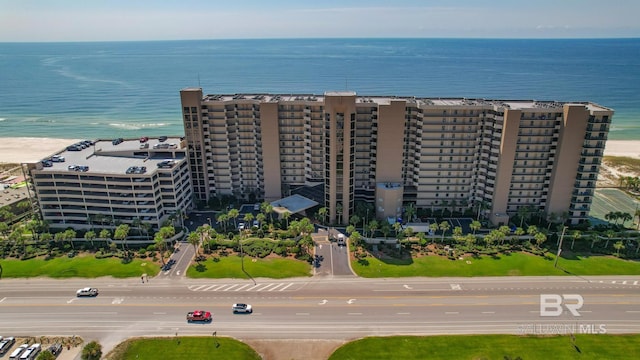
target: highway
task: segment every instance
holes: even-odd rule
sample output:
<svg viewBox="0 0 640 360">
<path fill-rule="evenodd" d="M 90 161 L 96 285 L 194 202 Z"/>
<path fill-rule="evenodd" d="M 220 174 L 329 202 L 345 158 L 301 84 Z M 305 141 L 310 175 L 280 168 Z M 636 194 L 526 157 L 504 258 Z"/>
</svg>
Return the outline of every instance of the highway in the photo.
<svg viewBox="0 0 640 360">
<path fill-rule="evenodd" d="M 197 280 L 176 276 L 160 276 L 142 284 L 139 278 L 121 280 L 108 278 L 59 280 L 45 279 L 0 279 L 0 334 L 16 336 L 75 335 L 98 340 L 104 344 L 114 344 L 132 336 L 212 335 L 214 331 L 220 336 L 230 336 L 240 339 L 351 339 L 367 336 L 400 334 L 419 335 L 423 334 L 558 333 L 578 332 L 607 333 L 640 333 L 640 276 L 443 278 L 362 279 L 351 276 L 328 276 L 280 280 L 264 279 L 247 280 Z M 540 294 L 579 294 L 585 302 L 577 310 L 580 316 L 576 316 L 563 306 L 558 316 L 541 316 Z M 215 314 L 212 324 L 188 324 L 185 319 L 186 312 L 197 309 L 207 310 Z M 98 287 L 101 293 L 96 298 L 77 298 L 74 291 L 85 286 Z M 244 301 L 254 306 L 254 314 L 232 314 L 231 304 Z"/>
</svg>

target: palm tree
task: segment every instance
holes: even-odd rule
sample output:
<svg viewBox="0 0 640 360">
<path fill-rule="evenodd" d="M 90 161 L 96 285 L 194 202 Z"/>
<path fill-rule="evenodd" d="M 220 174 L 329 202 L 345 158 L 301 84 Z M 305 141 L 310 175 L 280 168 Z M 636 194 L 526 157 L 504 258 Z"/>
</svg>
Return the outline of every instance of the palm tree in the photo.
<svg viewBox="0 0 640 360">
<path fill-rule="evenodd" d="M 63 237 L 63 239 L 67 240 L 68 239 L 73 250 L 74 248 L 75 250 L 73 241 L 76 237 L 76 231 L 72 229 L 68 229 L 64 232 Z"/>
<path fill-rule="evenodd" d="M 371 220 L 368 224 L 369 237 L 373 237 L 374 236 L 377 229 L 378 229 L 379 225 L 378 221 L 374 219 L 375 220 Z"/>
<path fill-rule="evenodd" d="M 624 243 L 621 241 L 617 241 L 613 246 L 616 251 L 616 256 L 619 257 L 620 255 L 620 249 L 621 251 L 624 247 Z"/>
<path fill-rule="evenodd" d="M 536 234 L 539 233 L 539 232 L 536 226 L 535 225 L 531 225 L 527 227 L 527 234 L 535 237 Z"/>
<path fill-rule="evenodd" d="M 259 227 L 262 227 L 262 225 L 266 219 L 266 218 L 265 214 L 261 213 L 259 213 L 256 215 L 256 219 L 258 222 Z"/>
<path fill-rule="evenodd" d="M 600 241 L 600 238 L 598 234 L 594 233 L 591 236 L 591 242 L 592 240 L 591 246 L 591 248 L 592 250 L 596 242 Z"/>
<path fill-rule="evenodd" d="M 624 223 L 628 221 L 633 220 L 634 216 L 633 216 L 629 213 L 622 213 L 621 211 L 620 218 L 622 221 L 624 227 Z"/>
<path fill-rule="evenodd" d="M 189 243 L 193 245 L 195 254 L 196 261 L 198 261 L 199 257 L 198 250 L 200 242 L 201 242 L 202 232 L 197 230 L 200 230 L 200 226 L 196 231 L 189 234 L 187 239 Z"/>
<path fill-rule="evenodd" d="M 358 224 L 361 220 L 359 216 L 355 214 L 349 218 L 349 224 L 354 226 Z"/>
<path fill-rule="evenodd" d="M 252 228 L 252 224 L 254 219 L 254 215 L 251 213 L 246 213 L 243 218 L 243 220 L 245 223 L 245 227 L 246 229 L 250 229 Z"/>
<path fill-rule="evenodd" d="M 448 201 L 446 200 L 442 200 L 442 204 L 441 207 L 442 205 L 441 217 L 444 217 L 444 213 L 448 205 Z"/>
<path fill-rule="evenodd" d="M 141 226 L 142 222 L 141 219 L 136 217 L 132 221 L 132 227 L 136 229 L 137 229 L 138 235 L 142 235 L 142 231 Z"/>
<path fill-rule="evenodd" d="M 271 215 L 273 211 L 273 207 L 270 203 L 266 202 L 262 202 L 260 206 L 261 212 L 268 216 L 269 216 L 271 224 L 273 221 L 273 219 Z"/>
<path fill-rule="evenodd" d="M 239 215 L 239 210 L 234 208 L 232 209 L 230 209 L 228 213 L 228 217 L 234 221 L 234 228 L 237 229 L 237 224 L 236 220 Z"/>
<path fill-rule="evenodd" d="M 605 234 L 607 236 L 607 240 L 605 246 L 605 250 L 608 246 L 609 242 L 616 234 L 613 230 L 609 229 L 611 230 L 607 230 Z"/>
<path fill-rule="evenodd" d="M 518 216 L 520 219 L 520 227 L 522 227 L 525 220 L 528 220 L 530 216 L 531 212 L 531 207 L 527 205 L 528 206 L 520 206 L 517 211 Z"/>
<path fill-rule="evenodd" d="M 106 239 L 110 239 L 111 235 L 111 232 L 107 229 L 102 229 L 99 234 L 99 238 Z"/>
<path fill-rule="evenodd" d="M 285 219 L 287 225 L 287 229 L 289 225 L 289 218 L 291 217 L 292 213 L 288 211 L 285 211 L 282 215 L 283 219 Z"/>
<path fill-rule="evenodd" d="M 580 231 L 578 230 L 574 230 L 572 234 L 572 239 L 571 250 L 573 250 L 574 246 L 576 240 L 580 239 L 581 237 L 582 236 Z"/>
<path fill-rule="evenodd" d="M 223 231 L 226 232 L 226 227 L 228 219 L 229 219 L 228 214 L 224 213 L 219 214 L 216 219 L 219 224 L 220 222 L 223 226 Z"/>
<path fill-rule="evenodd" d="M 438 227 L 442 232 L 441 242 L 445 241 L 444 240 L 444 236 L 447 230 L 448 231 L 450 229 L 450 225 L 448 221 L 442 221 L 439 225 Z"/>
<path fill-rule="evenodd" d="M 358 231 L 356 230 L 350 234 L 349 238 L 354 245 L 359 245 L 362 240 L 362 237 Z"/>
<path fill-rule="evenodd" d="M 636 209 L 634 214 L 634 218 L 637 217 L 638 219 L 637 231 L 638 230 L 640 230 L 640 209 Z"/>
<path fill-rule="evenodd" d="M 468 248 L 471 249 L 472 249 L 476 241 L 477 240 L 475 235 L 473 234 L 466 234 L 465 238 L 464 236 L 464 240 L 466 243 Z"/>
<path fill-rule="evenodd" d="M 318 209 L 318 216 L 321 217 L 322 221 L 322 224 L 325 225 L 326 223 L 326 217 L 328 213 L 328 208 L 326 207 L 320 207 L 322 208 Z"/>
<path fill-rule="evenodd" d="M 433 224 L 432 222 L 429 226 L 430 231 L 434 234 L 439 230 L 439 226 L 435 221 Z"/>
<path fill-rule="evenodd" d="M 96 237 L 96 235 L 95 231 L 91 230 L 85 233 L 84 238 L 89 241 L 90 241 L 92 249 L 94 246 L 94 242 L 93 242 Z"/>
<path fill-rule="evenodd" d="M 405 215 L 407 219 L 407 222 L 409 222 L 413 221 L 413 218 L 416 214 L 416 210 L 414 204 L 415 203 L 409 203 L 407 207 L 405 209 Z"/>
<path fill-rule="evenodd" d="M 481 221 L 475 220 L 471 222 L 470 227 L 472 230 L 474 236 L 476 233 L 476 231 L 480 230 L 482 226 L 480 222 Z"/>
<path fill-rule="evenodd" d="M 114 234 L 114 238 L 122 241 L 122 250 L 125 251 L 126 239 L 129 233 L 130 229 L 129 225 L 125 224 L 120 224 L 115 230 Z"/>
<path fill-rule="evenodd" d="M 547 238 L 545 234 L 540 232 L 537 232 L 534 237 L 537 246 L 539 249 L 541 245 L 545 242 Z"/>
<path fill-rule="evenodd" d="M 347 226 L 345 230 L 348 235 L 349 235 L 355 231 L 356 229 L 354 225 L 351 225 Z"/>
<path fill-rule="evenodd" d="M 380 230 L 383 234 L 385 238 L 386 239 L 391 231 L 391 227 L 387 221 L 383 221 L 382 225 L 380 226 Z"/>
<path fill-rule="evenodd" d="M 399 234 L 402 229 L 402 224 L 398 222 L 396 222 L 393 224 L 393 228 L 395 232 L 396 238 L 398 238 Z"/>
</svg>

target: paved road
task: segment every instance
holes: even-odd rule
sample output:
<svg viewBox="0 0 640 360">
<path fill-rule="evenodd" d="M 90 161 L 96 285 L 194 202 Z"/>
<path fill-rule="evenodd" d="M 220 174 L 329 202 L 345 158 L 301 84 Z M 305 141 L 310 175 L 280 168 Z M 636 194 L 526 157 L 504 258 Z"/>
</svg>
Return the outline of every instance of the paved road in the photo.
<svg viewBox="0 0 640 360">
<path fill-rule="evenodd" d="M 98 339 L 107 349 L 127 337 L 145 335 L 173 336 L 177 333 L 184 335 L 209 335 L 213 332 L 242 339 L 350 339 L 370 335 L 415 334 L 524 333 L 583 332 L 640 333 L 640 277 L 609 276 L 584 278 L 568 277 L 536 277 L 427 279 L 423 278 L 398 279 L 312 278 L 282 280 L 256 279 L 256 283 L 242 280 L 193 280 L 156 277 L 145 283 L 135 279 L 118 280 L 105 278 L 93 280 L 4 279 L 0 281 L 0 333 L 10 335 L 79 335 L 88 339 Z M 540 317 L 540 294 L 580 294 L 585 301 L 577 317 L 566 311 L 558 317 Z M 196 308 L 212 311 L 214 316 L 213 324 L 186 324 L 185 313 Z M 232 315 L 231 306 L 235 302 L 251 303 L 256 310 L 250 315 Z M 75 298 L 75 289 L 93 285 L 101 290 L 97 298 Z"/>
</svg>

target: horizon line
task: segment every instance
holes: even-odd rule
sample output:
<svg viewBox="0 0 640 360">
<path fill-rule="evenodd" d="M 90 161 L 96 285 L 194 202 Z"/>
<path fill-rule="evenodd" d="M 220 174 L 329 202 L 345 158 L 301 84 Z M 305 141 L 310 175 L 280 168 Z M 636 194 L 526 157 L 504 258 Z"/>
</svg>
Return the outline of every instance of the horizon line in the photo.
<svg viewBox="0 0 640 360">
<path fill-rule="evenodd" d="M 44 44 L 67 43 L 103 43 L 146 42 L 169 42 L 192 41 L 255 41 L 278 40 L 547 40 L 551 41 L 562 40 L 629 40 L 640 39 L 640 36 L 615 36 L 609 37 L 605 36 L 601 37 L 507 37 L 382 37 L 378 36 L 374 37 L 359 37 L 356 36 L 352 37 L 275 37 L 253 38 L 249 37 L 245 38 L 195 38 L 187 39 L 139 39 L 117 40 L 55 40 L 45 41 L 41 40 L 11 41 L 0 40 L 0 44 Z"/>
</svg>

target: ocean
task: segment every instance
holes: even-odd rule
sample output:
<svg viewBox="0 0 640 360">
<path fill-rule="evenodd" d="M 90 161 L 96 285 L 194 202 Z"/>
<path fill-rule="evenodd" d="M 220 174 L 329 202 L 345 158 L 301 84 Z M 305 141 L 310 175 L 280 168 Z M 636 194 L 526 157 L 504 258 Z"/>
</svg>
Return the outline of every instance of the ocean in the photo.
<svg viewBox="0 0 640 360">
<path fill-rule="evenodd" d="M 615 110 L 609 140 L 640 140 L 640 39 L 505 40 L 501 39 L 282 39 L 278 40 L 223 40 L 69 43 L 0 43 L 0 137 L 104 138 L 173 135 L 183 135 L 179 92 L 181 88 L 198 86 L 210 94 L 255 93 L 322 93 L 333 90 L 351 90 L 361 95 L 389 95 L 427 97 L 456 97 L 498 99 L 524 99 L 570 101 L 591 101 Z"/>
</svg>

